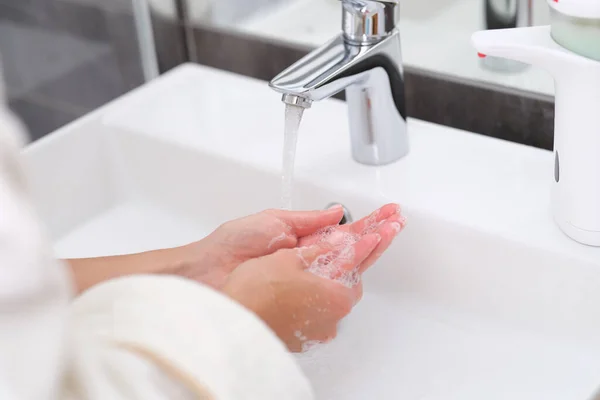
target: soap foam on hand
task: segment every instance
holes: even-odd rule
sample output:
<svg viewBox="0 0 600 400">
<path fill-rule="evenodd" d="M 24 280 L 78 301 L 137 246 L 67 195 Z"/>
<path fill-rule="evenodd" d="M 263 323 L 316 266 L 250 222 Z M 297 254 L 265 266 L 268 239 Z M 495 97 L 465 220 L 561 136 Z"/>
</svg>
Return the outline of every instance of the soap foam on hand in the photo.
<svg viewBox="0 0 600 400">
<path fill-rule="evenodd" d="M 354 245 L 360 241 L 364 236 L 377 233 L 382 225 L 388 221 L 387 217 L 378 222 L 381 216 L 382 208 L 374 212 L 363 221 L 356 223 L 362 225 L 362 231 L 358 232 L 352 232 L 348 229 L 356 229 L 357 225 L 343 227 L 335 225 L 324 228 L 315 233 L 311 239 L 316 241 L 319 244 L 331 247 L 331 251 L 318 257 L 310 264 L 303 259 L 308 271 L 318 276 L 328 279 L 336 281 L 347 287 L 351 288 L 359 284 L 361 278 L 358 266 L 350 270 L 347 268 L 353 265 L 355 256 Z M 390 225 L 397 233 L 401 231 L 406 219 L 400 216 L 400 205 L 396 205 L 393 211 L 388 207 L 385 212 L 394 215 L 398 215 L 399 220 Z"/>
<path fill-rule="evenodd" d="M 335 250 L 319 256 L 311 263 L 307 270 L 312 273 L 320 277 L 336 281 L 349 288 L 356 286 L 360 281 L 360 275 L 357 268 L 349 271 L 344 268 L 344 266 L 352 262 L 355 254 L 353 246 L 348 246 L 340 250 Z"/>
<path fill-rule="evenodd" d="M 281 233 L 281 234 L 273 238 L 268 245 L 268 249 L 270 249 L 276 244 L 286 239 L 287 237 L 286 233 Z M 291 228 L 290 229 L 291 231 Z"/>
<path fill-rule="evenodd" d="M 345 286 L 351 288 L 359 284 L 361 278 L 357 267 L 347 271 L 346 266 L 352 263 L 355 256 L 354 245 L 365 235 L 369 233 L 374 233 L 380 224 L 375 222 L 377 216 L 375 213 L 372 217 L 372 221 L 361 234 L 357 234 L 341 230 L 337 225 L 327 227 L 317 232 L 316 235 L 320 236 L 318 243 L 325 243 L 332 246 L 333 250 L 316 258 L 307 268 L 308 271 L 320 277 L 336 281 Z"/>
</svg>

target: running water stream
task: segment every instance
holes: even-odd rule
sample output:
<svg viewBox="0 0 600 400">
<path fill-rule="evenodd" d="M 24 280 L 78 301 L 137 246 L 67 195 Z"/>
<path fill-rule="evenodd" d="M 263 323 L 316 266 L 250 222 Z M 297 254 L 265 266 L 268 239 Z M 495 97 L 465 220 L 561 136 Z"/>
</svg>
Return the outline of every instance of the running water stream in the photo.
<svg viewBox="0 0 600 400">
<path fill-rule="evenodd" d="M 304 108 L 299 106 L 286 104 L 285 115 L 284 141 L 283 158 L 282 181 L 281 207 L 288 210 L 292 210 L 293 184 L 294 168 L 298 136 L 298 130 L 303 116 Z"/>
</svg>

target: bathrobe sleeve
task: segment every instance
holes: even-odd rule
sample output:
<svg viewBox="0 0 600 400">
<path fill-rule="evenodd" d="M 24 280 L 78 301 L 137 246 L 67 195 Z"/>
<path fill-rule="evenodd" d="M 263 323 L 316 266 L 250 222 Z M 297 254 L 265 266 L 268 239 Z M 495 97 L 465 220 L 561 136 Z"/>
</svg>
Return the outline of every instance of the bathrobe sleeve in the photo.
<svg viewBox="0 0 600 400">
<path fill-rule="evenodd" d="M 28 194 L 25 176 L 19 161 L 23 128 L 0 100 L 0 399 L 17 400 L 67 399 L 112 400 L 212 399 L 221 400 L 304 400 L 313 398 L 310 386 L 290 353 L 262 321 L 239 305 L 211 289 L 181 278 L 166 276 L 136 276 L 105 282 L 74 299 L 69 269 L 53 258 L 51 245 L 47 241 Z"/>
</svg>

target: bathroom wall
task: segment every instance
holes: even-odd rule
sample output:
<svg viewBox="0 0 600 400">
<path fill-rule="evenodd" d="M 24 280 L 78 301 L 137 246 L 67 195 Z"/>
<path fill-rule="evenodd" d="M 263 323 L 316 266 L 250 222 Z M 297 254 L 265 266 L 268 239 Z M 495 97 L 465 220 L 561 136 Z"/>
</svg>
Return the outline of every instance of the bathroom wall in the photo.
<svg viewBox="0 0 600 400">
<path fill-rule="evenodd" d="M 132 0 L 0 0 L 0 54 L 10 107 L 25 123 L 29 130 L 31 140 L 35 140 L 136 87 L 144 82 L 135 29 Z M 188 46 L 188 40 L 194 40 L 193 36 L 185 36 L 185 27 L 178 18 L 176 0 L 147 0 L 151 7 L 155 41 L 160 72 L 164 72 L 184 62 L 195 58 L 187 52 L 197 46 Z M 255 12 L 263 12 L 265 6 L 272 6 L 287 0 L 259 0 L 252 2 L 241 0 L 224 1 L 206 0 L 193 0 L 185 7 L 192 24 L 210 19 L 213 24 L 230 24 Z"/>
<path fill-rule="evenodd" d="M 46 134 L 143 83 L 142 65 L 140 61 L 131 0 L 0 0 L 0 48 L 7 80 L 10 105 L 29 127 L 34 140 Z M 151 7 L 159 70 L 164 72 L 186 61 L 192 61 L 260 79 L 267 80 L 310 51 L 308 47 L 283 41 L 258 37 L 231 30 L 227 26 L 270 11 L 287 0 L 148 0 Z M 534 96 L 527 92 L 477 84 L 460 79 L 406 67 L 405 76 L 408 115 L 412 117 L 546 149 L 552 148 L 554 107 L 552 99 Z"/>
<path fill-rule="evenodd" d="M 31 139 L 34 140 L 136 87 L 144 82 L 131 4 L 131 0 L 0 0 L 0 52 L 10 108 L 17 113 L 29 128 Z M 161 68 L 165 70 L 181 62 L 185 56 L 181 41 L 179 28 L 158 21 L 156 31 L 161 37 L 160 43 L 168 59 L 161 59 Z"/>
</svg>

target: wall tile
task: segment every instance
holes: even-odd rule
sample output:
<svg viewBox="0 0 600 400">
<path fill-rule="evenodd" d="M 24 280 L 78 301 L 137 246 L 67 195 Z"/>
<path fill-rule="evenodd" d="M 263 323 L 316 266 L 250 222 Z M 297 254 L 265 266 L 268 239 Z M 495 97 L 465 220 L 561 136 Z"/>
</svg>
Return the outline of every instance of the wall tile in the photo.
<svg viewBox="0 0 600 400">
<path fill-rule="evenodd" d="M 265 80 L 269 80 L 295 61 L 308 53 L 309 49 L 298 46 L 276 42 L 239 33 L 233 33 L 205 27 L 193 27 L 193 33 L 195 50 L 199 62 L 206 65 Z"/>
<path fill-rule="evenodd" d="M 65 32 L 81 38 L 99 41 L 105 41 L 109 36 L 109 28 L 106 23 L 105 11 L 94 7 L 89 7 L 72 3 L 67 3 L 57 0 L 0 0 L 0 20 L 7 20 L 50 30 L 57 32 Z"/>
<path fill-rule="evenodd" d="M 553 146 L 554 118 L 554 102 L 550 99 L 541 99 L 533 97 L 528 93 L 510 92 L 500 87 L 485 88 L 439 76 L 422 74 L 422 72 L 410 70 L 406 72 L 407 111 L 410 116 L 428 121 L 519 143 L 551 150 Z"/>
<path fill-rule="evenodd" d="M 31 128 L 34 138 L 48 132 L 79 115 L 86 113 L 136 87 L 144 82 L 133 15 L 130 11 L 104 8 L 78 1 L 52 0 L 0 0 L 0 53 L 3 57 L 9 98 L 12 104 Z"/>
<path fill-rule="evenodd" d="M 81 116 L 80 113 L 62 110 L 55 108 L 51 106 L 38 103 L 25 99 L 18 99 L 9 102 L 9 106 L 14 113 L 18 116 L 28 129 L 28 133 L 31 141 L 34 141 Z"/>
<path fill-rule="evenodd" d="M 38 87 L 30 93 L 34 96 L 41 96 L 54 99 L 59 102 L 68 104 L 84 112 L 89 112 L 127 92 L 133 86 L 140 82 L 125 82 L 116 55 L 112 51 L 107 54 L 96 58 L 87 63 L 80 66 L 45 84 Z"/>
<path fill-rule="evenodd" d="M 155 13 L 153 16 L 153 26 L 154 36 L 160 72 L 165 72 L 189 60 L 186 45 L 186 38 L 183 25 L 159 14 Z"/>
<path fill-rule="evenodd" d="M 101 9 L 114 12 L 131 12 L 132 8 L 133 0 L 58 0 L 67 5 L 76 5 Z M 160 0 L 163 1 L 168 1 L 166 0 Z"/>
<path fill-rule="evenodd" d="M 7 21 L 0 21 L 0 52 L 3 56 L 2 60 L 4 76 L 6 80 L 8 96 L 19 97 L 35 89 L 39 86 L 49 83 L 75 69 L 110 52 L 110 47 L 106 44 L 76 37 L 66 33 L 49 31 L 44 28 L 39 28 Z"/>
<path fill-rule="evenodd" d="M 119 67 L 119 71 L 126 89 L 130 90 L 144 83 L 144 79 L 139 49 L 139 44 L 134 22 L 133 15 L 125 13 L 106 13 L 106 23 L 109 30 L 108 40 L 107 41 L 114 53 Z"/>
</svg>

